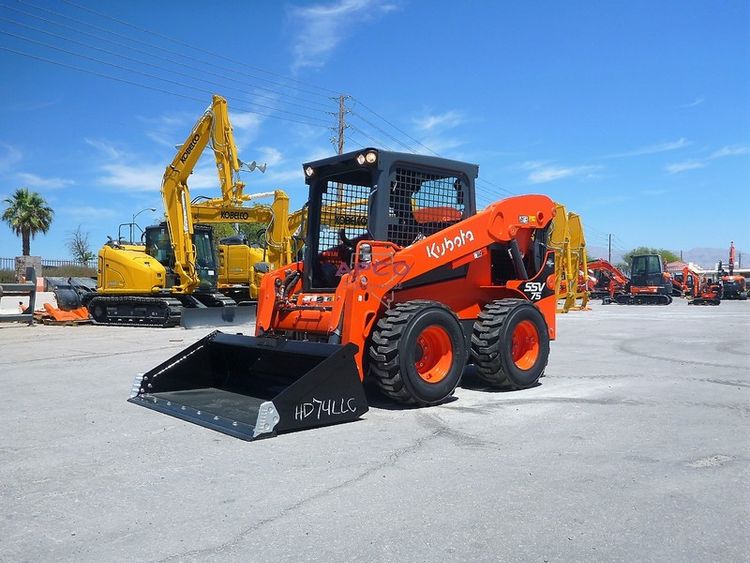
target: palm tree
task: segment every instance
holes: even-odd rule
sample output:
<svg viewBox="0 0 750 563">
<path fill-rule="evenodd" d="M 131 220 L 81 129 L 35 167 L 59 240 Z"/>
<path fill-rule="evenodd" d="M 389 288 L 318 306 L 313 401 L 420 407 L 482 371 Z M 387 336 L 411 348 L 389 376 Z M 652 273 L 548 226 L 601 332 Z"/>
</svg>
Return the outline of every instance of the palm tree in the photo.
<svg viewBox="0 0 750 563">
<path fill-rule="evenodd" d="M 38 233 L 46 233 L 49 229 L 55 212 L 50 208 L 45 199 L 38 192 L 31 192 L 26 188 L 19 188 L 11 197 L 3 200 L 8 206 L 2 214 L 2 220 L 6 222 L 13 231 L 22 238 L 22 252 L 24 256 L 30 256 L 30 241 Z"/>
</svg>

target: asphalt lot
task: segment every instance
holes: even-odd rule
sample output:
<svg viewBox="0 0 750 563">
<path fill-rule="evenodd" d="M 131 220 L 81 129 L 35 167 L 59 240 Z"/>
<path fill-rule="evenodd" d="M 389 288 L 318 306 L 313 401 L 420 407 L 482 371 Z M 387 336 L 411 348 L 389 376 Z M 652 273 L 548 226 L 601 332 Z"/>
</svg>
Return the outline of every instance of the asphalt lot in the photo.
<svg viewBox="0 0 750 563">
<path fill-rule="evenodd" d="M 125 402 L 135 373 L 149 369 L 209 332 L 205 330 L 0 325 L 0 507 L 0 561 L 374 560 L 379 561 L 499 560 L 750 561 L 750 302 L 724 302 L 720 307 L 690 307 L 680 300 L 668 307 L 593 305 L 593 311 L 560 315 L 547 375 L 536 388 L 517 392 L 487 392 L 467 374 L 454 402 L 426 409 L 399 409 L 378 398 L 362 421 L 247 443 Z"/>
</svg>

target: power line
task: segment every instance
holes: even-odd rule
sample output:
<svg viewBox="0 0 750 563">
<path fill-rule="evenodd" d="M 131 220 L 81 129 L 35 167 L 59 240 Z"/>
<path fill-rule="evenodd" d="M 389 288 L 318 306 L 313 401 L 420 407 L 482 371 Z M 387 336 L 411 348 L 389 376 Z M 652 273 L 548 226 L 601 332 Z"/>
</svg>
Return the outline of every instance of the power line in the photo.
<svg viewBox="0 0 750 563">
<path fill-rule="evenodd" d="M 397 131 L 411 140 L 424 148 L 434 155 L 439 157 L 440 155 L 432 149 L 420 141 L 416 139 L 392 123 L 384 117 L 372 109 L 357 98 L 353 98 L 353 100 L 375 116 L 383 121 Z"/>
<path fill-rule="evenodd" d="M 115 81 L 162 93 L 198 102 L 205 103 L 205 99 L 192 96 L 158 87 L 145 84 L 119 77 L 114 76 L 93 70 L 39 56 L 0 45 L 0 50 L 6 51 L 21 56 L 49 63 L 58 66 L 70 69 Z M 326 127 L 314 123 L 277 116 L 244 109 L 244 111 L 266 117 L 317 127 Z"/>
<path fill-rule="evenodd" d="M 272 84 L 279 87 L 298 91 L 321 97 L 329 97 L 323 94 L 302 89 L 296 86 L 282 83 L 253 75 L 249 73 L 238 71 L 237 67 L 232 68 L 224 66 L 218 65 L 214 62 L 208 62 L 202 59 L 190 57 L 179 51 L 176 51 L 159 45 L 138 40 L 123 34 L 104 27 L 98 26 L 50 9 L 38 6 L 25 0 L 15 0 L 37 10 L 51 14 L 73 22 L 77 24 L 82 25 L 131 41 L 184 58 L 188 58 L 192 61 L 197 62 L 235 74 L 239 73 L 251 78 Z M 269 90 L 267 87 L 257 86 L 258 88 Z M 22 12 L 34 17 L 34 15 L 27 12 Z M 7 8 L 14 9 L 8 6 L 2 6 Z"/>
<path fill-rule="evenodd" d="M 375 147 L 381 147 L 389 151 L 394 151 L 391 147 L 379 140 L 370 135 L 364 131 L 355 126 L 350 123 L 348 126 L 350 129 L 357 132 L 369 140 L 373 142 Z"/>
<path fill-rule="evenodd" d="M 100 59 L 72 51 L 43 42 L 6 31 L 0 29 L 0 34 L 7 35 L 13 37 L 51 49 L 58 51 L 94 62 L 129 72 L 149 78 L 165 82 L 211 95 L 212 91 L 188 85 L 152 74 L 145 72 L 132 69 Z M 277 108 L 256 102 L 245 102 L 262 108 L 297 117 L 309 119 L 310 116 Z M 256 113 L 263 115 L 256 111 L 252 110 L 245 110 L 251 113 Z M 268 117 L 272 117 L 272 114 L 264 114 Z"/>
<path fill-rule="evenodd" d="M 245 63 L 218 53 L 197 47 L 188 43 L 146 28 L 142 28 L 124 20 L 119 19 L 107 14 L 95 10 L 89 7 L 80 5 L 69 0 L 62 0 L 63 2 L 79 9 L 84 10 L 99 16 L 116 22 L 141 32 L 163 38 L 174 43 L 227 61 L 236 64 L 240 64 L 257 71 L 298 83 L 326 92 L 327 93 L 323 95 L 338 94 L 333 90 L 305 82 L 304 81 L 265 69 L 248 65 Z M 28 4 L 22 0 L 17 0 Z"/>
<path fill-rule="evenodd" d="M 371 127 L 403 147 L 408 151 L 412 153 L 417 153 L 412 147 L 405 143 L 401 141 L 370 121 L 365 118 L 360 114 L 351 109 L 351 115 L 355 116 Z"/>
<path fill-rule="evenodd" d="M 32 18 L 60 27 L 74 31 L 77 35 L 84 34 L 97 40 L 124 47 L 131 50 L 142 53 L 154 58 L 159 58 L 172 64 L 182 66 L 195 71 L 235 82 L 245 86 L 280 96 L 285 96 L 283 92 L 237 79 L 230 75 L 217 73 L 203 69 L 157 54 L 153 50 L 166 50 L 158 46 L 151 44 L 152 50 L 148 51 L 133 46 L 126 42 L 142 43 L 132 38 L 92 24 L 75 19 L 55 11 L 37 7 L 36 9 L 51 13 L 74 22 L 81 26 L 89 27 L 117 37 L 123 37 L 127 42 L 116 41 L 82 30 L 78 27 L 73 27 L 57 21 L 51 20 L 21 9 L 5 5 L 1 6 Z M 300 98 L 307 103 L 324 108 L 329 107 L 313 101 Z M 174 53 L 184 58 L 186 56 L 181 53 L 166 49 L 167 53 Z M 256 93 L 252 94 L 259 97 L 271 97 Z"/>
<path fill-rule="evenodd" d="M 226 88 L 257 97 L 277 100 L 277 97 L 260 94 L 242 90 L 189 74 L 180 72 L 174 69 L 148 62 L 106 49 L 99 47 L 58 34 L 25 24 L 12 19 L 6 18 L 0 16 L 0 20 L 41 33 L 83 46 L 83 47 L 98 51 L 143 65 L 172 73 L 176 75 L 218 86 L 223 90 Z M 285 103 L 291 105 L 301 107 L 315 112 L 326 113 L 323 110 L 286 100 Z M 176 63 L 189 68 L 196 68 L 182 63 Z M 97 37 L 84 31 L 78 31 L 80 33 Z M 213 73 L 201 71 L 202 73 L 220 76 L 220 75 Z M 140 52 L 146 53 L 148 52 L 138 49 L 131 49 Z"/>
<path fill-rule="evenodd" d="M 86 32 L 10 6 L 2 6 L 37 19 L 87 35 L 100 41 L 104 41 L 155 57 L 180 66 L 243 84 L 248 84 L 228 76 L 219 75 L 157 54 Z M 67 0 L 62 0 L 66 4 L 118 23 L 144 33 L 152 35 L 212 56 L 236 63 L 243 64 L 222 54 L 199 48 L 169 36 L 134 25 L 128 22 Z M 25 37 L 4 32 L 8 35 L 98 63 L 157 80 L 203 92 L 207 91 L 197 87 L 188 85 L 68 50 Z M 161 88 L 148 86 L 131 80 L 127 80 L 22 52 L 5 48 L 4 50 L 94 75 L 189 99 L 198 99 Z M 181 76 L 192 78 L 193 76 L 105 49 L 26 25 L 16 21 L 2 18 L 15 24 L 89 48 L 161 70 L 167 70 Z M 131 37 L 36 5 L 24 0 L 17 0 L 33 8 L 132 42 L 138 41 Z M 402 129 L 357 98 L 356 102 L 378 119 L 399 133 L 436 156 L 441 156 L 437 152 Z M 496 198 L 496 190 L 512 196 L 516 193 L 480 177 L 477 183 L 489 185 L 492 189 L 476 186 L 477 196 L 490 201 Z M 418 152 L 411 145 L 397 138 L 356 111 L 351 113 L 377 131 L 412 153 Z M 319 96 L 323 94 L 245 73 L 246 76 L 273 84 L 282 88 L 300 91 Z M 247 102 L 255 106 L 305 119 L 316 119 L 311 116 L 285 110 L 256 102 Z M 303 124 L 321 127 L 328 127 L 320 123 L 314 123 L 281 117 L 252 110 L 247 110 L 255 114 Z M 141 43 L 154 49 L 187 58 L 183 53 L 150 43 Z M 360 129 L 350 125 L 362 135 L 388 150 L 392 150 L 388 145 L 371 136 Z M 249 67 L 259 71 L 305 85 L 303 81 L 255 67 Z M 311 107 L 285 100 L 285 103 L 313 111 L 322 111 Z M 201 82 L 212 84 L 225 88 L 226 86 L 206 79 L 196 78 Z M 252 87 L 277 94 L 281 93 L 271 89 L 251 84 Z M 245 91 L 244 93 L 275 100 L 275 97 Z M 307 85 L 316 89 L 330 92 L 334 91 L 313 85 Z M 203 64 L 212 64 L 200 59 L 191 59 Z M 228 69 L 219 67 L 233 72 L 237 69 Z"/>
<path fill-rule="evenodd" d="M 485 184 L 495 189 L 505 193 L 511 196 L 517 195 L 516 193 L 496 184 L 485 179 L 481 177 L 477 179 L 477 182 Z"/>
</svg>

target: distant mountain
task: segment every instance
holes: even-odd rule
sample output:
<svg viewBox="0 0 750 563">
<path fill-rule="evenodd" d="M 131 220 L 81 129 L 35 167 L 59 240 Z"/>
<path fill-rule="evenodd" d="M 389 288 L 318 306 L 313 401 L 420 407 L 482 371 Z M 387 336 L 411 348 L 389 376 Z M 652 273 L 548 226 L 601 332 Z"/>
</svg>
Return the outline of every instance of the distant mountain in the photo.
<svg viewBox="0 0 750 563">
<path fill-rule="evenodd" d="M 728 269 L 728 259 L 729 249 L 728 248 L 695 248 L 682 252 L 683 262 L 691 262 L 699 266 L 704 269 L 715 269 L 720 259 L 723 263 L 725 269 Z M 607 248 L 600 246 L 587 246 L 588 254 L 593 258 L 602 258 L 607 259 Z M 746 268 L 750 266 L 750 253 L 735 248 L 736 260 L 740 261 L 740 254 L 742 254 L 741 258 L 742 266 Z M 612 250 L 612 263 L 616 264 L 623 261 L 623 252 Z"/>
<path fill-rule="evenodd" d="M 714 269 L 719 261 L 721 260 L 726 270 L 728 267 L 728 261 L 729 249 L 728 248 L 694 248 L 687 251 L 683 251 L 683 261 L 687 262 L 689 261 L 694 263 L 705 269 Z M 736 248 L 735 251 L 736 260 L 741 260 L 743 267 L 750 265 L 750 254 L 746 252 Z"/>
<path fill-rule="evenodd" d="M 598 258 L 608 259 L 608 250 L 606 247 L 598 246 L 587 245 L 586 247 L 588 255 L 594 259 L 600 259 Z M 612 251 L 612 258 L 611 263 L 616 265 L 618 263 L 623 261 L 623 253 L 614 249 Z"/>
</svg>

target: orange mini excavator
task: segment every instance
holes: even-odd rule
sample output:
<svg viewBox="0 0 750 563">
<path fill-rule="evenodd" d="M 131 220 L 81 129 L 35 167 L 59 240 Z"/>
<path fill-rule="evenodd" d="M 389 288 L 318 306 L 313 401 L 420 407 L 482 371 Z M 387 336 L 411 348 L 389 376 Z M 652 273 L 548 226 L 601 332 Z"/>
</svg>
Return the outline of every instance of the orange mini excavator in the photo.
<svg viewBox="0 0 750 563">
<path fill-rule="evenodd" d="M 536 385 L 548 362 L 549 343 L 555 336 L 554 253 L 547 248 L 547 236 L 555 211 L 554 201 L 543 195 L 517 196 L 491 204 L 482 211 L 476 211 L 474 184 L 478 166 L 440 158 L 367 149 L 304 164 L 303 169 L 309 189 L 308 228 L 303 260 L 265 275 L 260 289 L 255 337 L 215 332 L 135 380 L 131 402 L 245 439 L 254 439 L 286 431 L 355 420 L 368 409 L 361 382 L 370 377 L 385 395 L 406 405 L 436 405 L 452 395 L 468 362 L 476 365 L 477 374 L 491 386 L 521 389 Z"/>
<path fill-rule="evenodd" d="M 590 288 L 590 293 L 593 298 L 600 298 L 614 300 L 616 294 L 623 294 L 630 280 L 621 270 L 613 265 L 608 261 L 604 259 L 598 259 L 588 263 L 588 269 L 593 275 L 595 281 Z"/>
<path fill-rule="evenodd" d="M 723 290 L 722 285 L 697 272 L 688 266 L 684 266 L 682 273 L 682 277 L 686 284 L 685 293 L 684 293 L 688 300 L 688 304 L 695 305 L 719 305 L 721 301 Z"/>
<path fill-rule="evenodd" d="M 661 256 L 656 254 L 633 255 L 632 259 L 630 280 L 625 287 L 625 292 L 614 296 L 614 301 L 619 304 L 630 305 L 668 305 L 672 303 L 672 283 L 670 274 L 665 271 Z"/>
<path fill-rule="evenodd" d="M 740 300 L 747 300 L 748 295 L 745 277 L 741 275 L 734 275 L 735 255 L 735 248 L 732 240 L 729 251 L 728 272 L 724 271 L 721 261 L 719 264 L 719 275 L 722 282 L 723 290 L 722 299 L 729 300 L 733 299 Z"/>
</svg>

